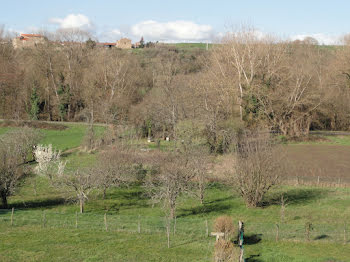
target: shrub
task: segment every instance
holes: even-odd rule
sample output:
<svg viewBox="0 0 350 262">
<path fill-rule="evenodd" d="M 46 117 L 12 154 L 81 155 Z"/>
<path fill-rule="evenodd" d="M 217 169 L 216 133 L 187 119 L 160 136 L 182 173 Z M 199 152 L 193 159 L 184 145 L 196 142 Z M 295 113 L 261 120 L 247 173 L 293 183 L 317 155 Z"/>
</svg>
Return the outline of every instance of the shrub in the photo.
<svg viewBox="0 0 350 262">
<path fill-rule="evenodd" d="M 275 140 L 268 133 L 246 130 L 240 134 L 237 140 L 236 150 L 236 169 L 229 175 L 232 175 L 232 183 L 238 190 L 248 207 L 256 207 L 260 205 L 265 195 L 274 185 L 278 184 L 280 175 L 288 169 L 283 147 L 277 144 Z"/>
<path fill-rule="evenodd" d="M 219 216 L 215 221 L 214 228 L 215 232 L 220 232 L 225 233 L 225 239 L 227 240 L 233 238 L 236 234 L 236 229 L 233 223 L 232 217 L 228 216 Z"/>
<path fill-rule="evenodd" d="M 222 239 L 215 243 L 214 257 L 214 261 L 217 262 L 234 262 L 239 261 L 240 251 L 239 247 L 235 246 L 231 241 L 227 241 Z"/>
</svg>

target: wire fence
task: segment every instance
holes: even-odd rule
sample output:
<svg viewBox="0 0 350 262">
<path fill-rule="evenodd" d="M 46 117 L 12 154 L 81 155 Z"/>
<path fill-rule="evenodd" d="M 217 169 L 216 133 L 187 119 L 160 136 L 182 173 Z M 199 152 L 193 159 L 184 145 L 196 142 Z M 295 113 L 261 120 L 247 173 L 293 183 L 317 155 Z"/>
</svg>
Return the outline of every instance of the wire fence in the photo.
<svg viewBox="0 0 350 262">
<path fill-rule="evenodd" d="M 341 188 L 345 188 L 350 187 L 350 177 L 344 177 L 340 178 L 336 177 L 312 176 L 294 176 L 292 177 L 282 177 L 281 179 L 283 184 L 295 186 L 309 186 L 326 187 Z"/>
<path fill-rule="evenodd" d="M 11 227 L 38 226 L 45 228 L 58 228 L 125 232 L 144 234 L 162 234 L 166 235 L 168 231 L 172 235 L 182 235 L 191 238 L 199 239 L 208 237 L 213 230 L 213 219 L 199 218 L 190 218 L 182 217 L 170 220 L 163 217 L 132 215 L 128 216 L 124 215 L 96 213 L 66 213 L 54 212 L 50 210 L 31 212 L 20 210 L 0 210 L 0 224 Z M 244 225 L 245 231 L 245 242 L 250 243 L 258 242 L 263 239 L 267 240 L 308 241 L 326 241 L 346 243 L 350 242 L 350 233 L 347 224 L 291 224 L 282 223 L 278 224 L 270 223 L 248 223 Z"/>
</svg>

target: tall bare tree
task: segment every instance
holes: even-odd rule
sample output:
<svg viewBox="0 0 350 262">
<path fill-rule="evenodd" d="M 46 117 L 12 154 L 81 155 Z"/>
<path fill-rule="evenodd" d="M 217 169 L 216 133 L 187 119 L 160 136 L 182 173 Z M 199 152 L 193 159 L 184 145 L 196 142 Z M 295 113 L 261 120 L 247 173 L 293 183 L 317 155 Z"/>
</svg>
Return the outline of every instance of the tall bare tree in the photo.
<svg viewBox="0 0 350 262">
<path fill-rule="evenodd" d="M 189 170 L 188 159 L 179 154 L 173 153 L 167 154 L 161 153 L 152 154 L 153 164 L 153 168 L 156 172 L 147 175 L 144 186 L 151 198 L 155 201 L 161 202 L 163 209 L 168 217 L 172 220 L 176 215 L 176 209 L 179 196 L 183 193 L 185 193 L 192 188 L 190 183 L 195 175 Z"/>
<path fill-rule="evenodd" d="M 93 168 L 93 172 L 95 172 L 97 177 L 97 182 L 98 186 L 102 189 L 103 193 L 103 199 L 105 199 L 107 189 L 111 187 L 119 187 L 123 185 L 127 185 L 134 181 L 135 181 L 135 171 L 134 166 L 137 154 L 129 149 L 125 147 L 119 146 L 117 150 L 111 150 L 101 153 L 99 157 L 97 165 Z"/>
<path fill-rule="evenodd" d="M 268 133 L 262 133 L 246 131 L 238 136 L 237 142 L 237 146 L 235 154 L 235 163 L 236 169 L 233 173 L 229 173 L 235 186 L 248 206 L 255 207 L 261 204 L 264 196 L 271 188 L 273 186 L 277 184 L 285 163 L 283 151 L 279 146 L 275 144 Z"/>
<path fill-rule="evenodd" d="M 8 196 L 12 195 L 17 187 L 20 180 L 25 174 L 26 166 L 27 155 L 31 153 L 33 149 L 33 143 L 35 143 L 36 139 L 34 139 L 35 131 L 31 137 L 31 130 L 26 129 L 27 132 L 19 131 L 13 131 L 0 136 L 0 195 L 4 208 L 8 208 L 7 200 Z"/>
</svg>

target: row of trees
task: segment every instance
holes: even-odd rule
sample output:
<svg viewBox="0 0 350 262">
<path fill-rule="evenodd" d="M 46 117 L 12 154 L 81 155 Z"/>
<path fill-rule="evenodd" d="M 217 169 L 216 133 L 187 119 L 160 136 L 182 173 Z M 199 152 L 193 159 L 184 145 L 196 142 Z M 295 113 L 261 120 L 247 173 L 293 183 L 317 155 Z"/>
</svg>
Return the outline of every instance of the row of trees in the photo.
<svg viewBox="0 0 350 262">
<path fill-rule="evenodd" d="M 137 52 L 113 49 L 96 48 L 85 41 L 88 35 L 81 31 L 60 31 L 52 38 L 58 40 L 48 42 L 35 48 L 14 50 L 11 44 L 0 44 L 0 118 L 57 120 L 64 121 L 78 121 L 84 119 L 108 123 L 128 123 L 138 127 L 143 135 L 147 134 L 150 128 L 154 136 L 172 136 L 175 140 L 177 125 L 184 121 L 195 121 L 204 129 L 209 143 L 214 151 L 224 151 L 226 142 L 225 131 L 242 126 L 274 129 L 289 137 L 298 137 L 308 134 L 310 129 L 348 130 L 350 109 L 347 102 L 349 95 L 349 64 L 350 48 L 346 39 L 343 46 L 318 46 L 311 41 L 295 42 L 283 41 L 270 36 L 262 37 L 257 35 L 254 29 L 246 28 L 224 36 L 221 42 L 208 51 L 202 50 L 179 50 L 168 45 L 160 45 Z"/>
<path fill-rule="evenodd" d="M 99 48 L 90 44 L 90 40 L 83 42 L 88 37 L 88 33 L 77 30 L 57 31 L 55 36 L 48 37 L 53 40 L 32 48 L 14 50 L 10 42 L 0 44 L 0 85 L 1 103 L 0 118 L 56 120 L 65 121 L 74 120 L 78 121 L 88 116 L 93 120 L 106 123 L 125 120 L 129 118 L 129 107 L 138 104 L 154 85 L 162 67 L 161 59 L 175 59 L 182 63 L 191 59 L 190 55 L 181 56 L 173 51 L 169 51 L 169 47 L 161 45 L 151 49 L 145 49 L 142 55 L 124 50 Z M 181 71 L 192 70 L 189 68 L 182 68 Z"/>
<path fill-rule="evenodd" d="M 28 175 L 35 174 L 39 176 L 45 176 L 53 187 L 67 193 L 79 202 L 80 212 L 84 212 L 84 205 L 92 191 L 99 190 L 104 200 L 108 189 L 136 184 L 142 185 L 145 193 L 153 205 L 159 203 L 170 219 L 175 218 L 177 205 L 180 196 L 186 194 L 197 198 L 203 205 L 205 198 L 205 192 L 209 181 L 221 181 L 233 188 L 242 196 L 248 206 L 258 206 L 262 201 L 264 196 L 272 186 L 278 183 L 279 176 L 282 171 L 283 155 L 281 150 L 267 134 L 262 135 L 257 133 L 244 132 L 236 135 L 235 148 L 231 155 L 230 160 L 232 164 L 223 171 L 224 179 L 220 179 L 214 175 L 214 159 L 205 146 L 187 140 L 182 143 L 173 151 L 164 152 L 159 150 L 145 151 L 120 143 L 115 144 L 110 149 L 106 148 L 99 153 L 95 164 L 89 167 L 71 168 L 61 157 L 61 152 L 53 149 L 51 145 L 47 146 L 37 145 L 40 135 L 32 129 L 26 128 L 19 131 L 12 131 L 0 137 L 0 191 L 3 207 L 7 209 L 7 197 L 13 194 L 24 178 Z M 38 163 L 34 166 L 29 164 L 33 159 Z M 35 183 L 36 179 L 34 178 L 34 191 L 36 192 Z"/>
<path fill-rule="evenodd" d="M 214 173 L 214 159 L 205 146 L 193 143 L 189 140 L 183 142 L 173 151 L 165 152 L 158 150 L 146 152 L 119 142 L 110 148 L 99 153 L 96 163 L 92 166 L 81 168 L 75 168 L 67 167 L 65 161 L 61 157 L 61 152 L 53 149 L 51 145 L 47 146 L 37 145 L 40 138 L 40 134 L 30 128 L 25 128 L 18 131 L 13 131 L 0 136 L 0 191 L 3 207 L 7 209 L 7 198 L 14 193 L 20 183 L 27 175 L 34 174 L 47 177 L 52 186 L 68 193 L 69 197 L 73 196 L 80 204 L 80 212 L 84 212 L 84 204 L 93 190 L 99 189 L 104 200 L 108 188 L 126 186 L 137 183 L 142 186 L 153 205 L 160 203 L 169 218 L 175 218 L 178 200 L 181 195 L 187 194 L 198 199 L 202 205 L 205 199 L 205 191 L 209 181 L 221 181 L 233 188 L 241 195 L 248 206 L 255 207 L 262 203 L 264 196 L 272 186 L 278 183 L 280 174 L 285 171 L 283 153 L 282 149 L 271 139 L 269 134 L 252 133 L 247 131 L 236 135 L 234 149 L 230 154 L 230 161 L 232 165 L 224 168 L 223 175 L 224 179 L 219 179 Z M 34 166 L 29 164 L 33 159 L 38 163 Z"/>
</svg>

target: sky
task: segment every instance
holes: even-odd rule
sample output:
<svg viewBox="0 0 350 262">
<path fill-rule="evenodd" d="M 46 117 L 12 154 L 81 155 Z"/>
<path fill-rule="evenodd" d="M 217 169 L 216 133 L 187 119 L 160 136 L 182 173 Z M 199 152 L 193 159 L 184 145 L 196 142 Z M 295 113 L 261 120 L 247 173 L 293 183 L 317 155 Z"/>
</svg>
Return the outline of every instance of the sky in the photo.
<svg viewBox="0 0 350 262">
<path fill-rule="evenodd" d="M 204 42 L 216 40 L 226 32 L 237 29 L 240 25 L 252 26 L 262 34 L 273 34 L 280 38 L 297 39 L 302 39 L 308 36 L 314 37 L 322 44 L 333 44 L 337 42 L 340 36 L 350 32 L 350 1 L 342 0 L 287 0 L 230 0 L 203 0 L 199 1 L 189 0 L 164 1 L 158 0 L 125 0 L 121 1 L 117 0 L 20 0 L 14 1 L 0 0 L 0 22 L 9 32 L 26 33 L 33 33 L 43 30 L 54 31 L 61 28 L 79 28 L 89 31 L 101 41 L 113 42 L 122 37 L 128 37 L 136 41 L 142 36 L 147 41 L 180 42 Z"/>
</svg>

